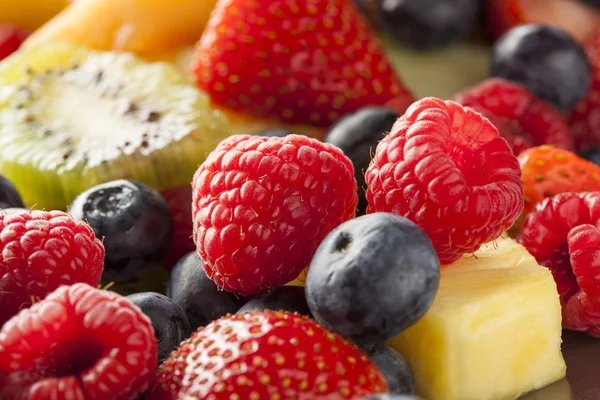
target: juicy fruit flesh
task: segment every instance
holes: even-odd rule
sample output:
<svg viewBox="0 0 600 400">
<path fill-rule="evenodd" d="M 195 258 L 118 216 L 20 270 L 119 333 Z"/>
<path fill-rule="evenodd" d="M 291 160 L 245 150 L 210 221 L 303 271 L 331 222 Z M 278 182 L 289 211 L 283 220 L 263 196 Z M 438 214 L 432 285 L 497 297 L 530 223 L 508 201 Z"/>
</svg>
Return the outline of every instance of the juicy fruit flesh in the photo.
<svg viewBox="0 0 600 400">
<path fill-rule="evenodd" d="M 99 50 L 115 50 L 135 53 L 146 56 L 152 56 L 188 45 L 193 45 L 200 37 L 216 0 L 172 0 L 168 1 L 158 0 L 88 0 L 84 1 L 75 1 L 55 18 L 34 33 L 25 46 L 33 46 L 55 42 L 66 42 Z M 48 0 L 35 0 L 39 2 Z"/>
<path fill-rule="evenodd" d="M 482 247 L 473 258 L 461 260 L 443 269 L 438 295 L 428 314 L 413 327 L 388 343 L 406 357 L 414 372 L 417 386 L 417 393 L 431 400 L 486 400 L 513 399 L 525 393 L 545 386 L 564 377 L 566 368 L 560 351 L 561 339 L 561 312 L 556 286 L 549 270 L 538 265 L 534 258 L 520 245 L 510 239 L 501 239 Z"/>
<path fill-rule="evenodd" d="M 24 51 L 0 66 L 0 83 L 5 85 L 0 101 L 0 170 L 13 181 L 22 194 L 26 204 L 63 210 L 77 194 L 94 185 L 118 178 L 136 179 L 159 190 L 189 183 L 197 166 L 219 141 L 229 133 L 225 117 L 211 109 L 208 98 L 192 86 L 171 66 L 161 63 L 147 64 L 130 55 L 90 52 L 69 46 L 58 45 Z"/>
</svg>

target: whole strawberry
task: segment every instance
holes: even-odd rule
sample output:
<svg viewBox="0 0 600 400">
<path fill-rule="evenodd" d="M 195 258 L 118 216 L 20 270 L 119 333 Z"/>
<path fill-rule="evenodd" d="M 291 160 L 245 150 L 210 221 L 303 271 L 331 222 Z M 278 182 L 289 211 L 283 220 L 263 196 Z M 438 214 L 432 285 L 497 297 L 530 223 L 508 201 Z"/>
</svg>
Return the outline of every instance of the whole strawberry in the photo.
<svg viewBox="0 0 600 400">
<path fill-rule="evenodd" d="M 341 116 L 369 105 L 381 105 L 398 96 L 412 100 L 412 96 L 402 83 L 387 59 L 365 20 L 350 0 L 231 0 L 218 2 L 195 55 L 194 72 L 198 86 L 209 94 L 216 104 L 261 117 L 273 117 L 289 123 L 314 125 L 327 128 Z"/>
<path fill-rule="evenodd" d="M 60 211 L 36 211 L 0 213 L 0 326 L 20 310 L 31 305 L 33 301 L 41 299 L 60 286 L 82 282 L 94 286 L 99 284 L 103 268 L 104 258 L 104 247 L 87 223 L 73 219 L 70 215 Z"/>
<path fill-rule="evenodd" d="M 524 213 L 532 212 L 536 205 L 545 199 L 564 192 L 600 191 L 600 167 L 582 158 L 571 152 L 549 146 L 542 146 L 529 149 L 521 154 L 518 158 L 521 166 L 525 200 Z"/>
<path fill-rule="evenodd" d="M 306 317 L 286 312 L 264 311 L 224 317 L 199 330 L 189 339 L 183 343 L 159 369 L 156 383 L 148 396 L 148 400 L 205 399 L 326 399 L 330 400 L 358 398 L 387 391 L 387 384 L 382 374 L 368 356 L 345 339 L 323 328 Z"/>
<path fill-rule="evenodd" d="M 309 263 L 318 246 L 328 233 L 341 223 L 355 216 L 357 203 L 357 189 L 351 162 L 338 148 L 304 136 L 268 137 L 236 135 L 224 140 L 208 157 L 195 174 L 193 181 L 193 202 L 194 238 L 207 275 L 223 289 L 245 295 L 252 295 L 272 287 L 283 285 L 293 280 Z"/>
<path fill-rule="evenodd" d="M 600 231 L 598 227 L 600 223 L 600 192 L 582 192 L 580 193 L 561 193 L 538 204 L 535 210 L 526 217 L 519 240 L 537 260 L 540 264 L 550 268 L 556 282 L 563 309 L 563 328 L 584 332 L 600 338 Z"/>
<path fill-rule="evenodd" d="M 79 283 L 71 286 L 62 286 L 44 299 L 11 318 L 0 330 L 0 399 L 18 399 L 35 400 L 56 399 L 133 400 L 145 392 L 154 376 L 157 363 L 157 341 L 150 321 L 131 301 L 113 292 L 93 288 L 86 284 Z"/>
<path fill-rule="evenodd" d="M 368 212 L 389 212 L 406 217 L 417 223 L 428 235 L 432 241 L 442 264 L 446 264 L 456 260 L 462 255 L 476 251 L 480 245 L 495 239 L 512 225 L 523 209 L 523 189 L 518 162 L 506 141 L 499 137 L 498 130 L 485 118 L 471 109 L 450 101 L 444 101 L 433 98 L 425 98 L 413 104 L 396 123 L 389 134 L 379 143 L 374 157 L 366 173 Z"/>
</svg>

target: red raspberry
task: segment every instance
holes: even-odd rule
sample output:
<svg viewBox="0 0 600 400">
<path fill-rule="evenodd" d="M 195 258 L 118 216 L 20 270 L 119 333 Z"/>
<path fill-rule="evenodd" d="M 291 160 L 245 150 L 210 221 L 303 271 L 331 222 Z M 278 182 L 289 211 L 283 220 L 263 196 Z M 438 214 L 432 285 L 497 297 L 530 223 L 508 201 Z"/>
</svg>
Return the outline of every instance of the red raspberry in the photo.
<svg viewBox="0 0 600 400">
<path fill-rule="evenodd" d="M 191 185 L 187 184 L 162 191 L 161 194 L 165 200 L 171 213 L 173 221 L 173 229 L 170 246 L 166 254 L 161 261 L 161 265 L 169 270 L 184 256 L 189 253 L 194 251 L 196 247 L 192 238 L 193 229 L 192 210 L 192 190 Z"/>
<path fill-rule="evenodd" d="M 21 309 L 31 305 L 32 300 L 41 299 L 60 286 L 81 282 L 95 286 L 99 284 L 103 268 L 104 256 L 104 247 L 87 223 L 73 219 L 70 215 L 60 211 L 45 212 L 41 211 L 28 212 L 17 211 L 0 215 L 0 326 Z"/>
<path fill-rule="evenodd" d="M 572 131 L 574 138 L 576 150 L 580 152 L 591 148 L 600 147 L 600 118 L 599 114 L 600 104 L 600 30 L 598 30 L 593 40 L 591 40 L 586 49 L 592 70 L 592 84 L 585 98 L 581 100 L 573 110 L 569 118 L 568 123 Z"/>
<path fill-rule="evenodd" d="M 193 185 L 194 238 L 207 275 L 219 286 L 242 295 L 253 295 L 271 287 L 283 285 L 294 279 L 308 265 L 319 244 L 332 229 L 355 216 L 357 201 L 356 183 L 351 162 L 338 148 L 304 136 L 266 137 L 236 135 L 225 139 L 208 157 L 195 174 Z"/>
<path fill-rule="evenodd" d="M 488 120 L 472 110 L 451 101 L 444 101 L 433 98 L 425 98 L 413 104 L 395 124 L 390 133 L 378 145 L 375 156 L 366 172 L 368 212 L 390 212 L 412 219 L 429 235 L 438 253 L 441 263 L 446 264 L 456 260 L 462 255 L 476 251 L 482 244 L 495 239 L 513 223 L 523 209 L 523 189 L 518 161 L 505 141 L 498 136 L 498 131 Z"/>
<path fill-rule="evenodd" d="M 0 398 L 36 400 L 49 399 L 93 399 L 120 400 L 137 399 L 148 387 L 157 367 L 157 342 L 150 320 L 129 300 L 115 293 L 96 289 L 82 283 L 61 287 L 30 308 L 23 310 L 6 323 L 0 331 Z"/>
<path fill-rule="evenodd" d="M 501 137 L 507 140 L 515 155 L 530 147 L 547 144 L 569 150 L 573 150 L 573 140 L 569 128 L 558 110 L 548 103 L 535 97 L 531 92 L 521 85 L 499 78 L 491 78 L 471 88 L 466 89 L 455 96 L 455 101 L 465 106 L 471 107 L 485 116 L 498 128 Z"/>
<path fill-rule="evenodd" d="M 586 192 L 572 193 L 559 194 L 540 203 L 535 211 L 526 217 L 519 240 L 537 260 L 540 264 L 549 268 L 554 276 L 563 307 L 563 326 L 568 329 L 586 331 L 591 335 L 600 337 L 600 232 L 598 228 L 600 221 L 600 192 Z"/>
<path fill-rule="evenodd" d="M 148 400 L 172 400 L 185 398 L 204 399 L 327 399 L 334 400 L 364 397 L 373 394 L 387 391 L 388 387 L 384 377 L 368 356 L 347 340 L 329 331 L 306 317 L 286 312 L 265 311 L 235 315 L 222 318 L 201 329 L 181 345 L 159 369 L 156 384 L 148 396 Z"/>
</svg>

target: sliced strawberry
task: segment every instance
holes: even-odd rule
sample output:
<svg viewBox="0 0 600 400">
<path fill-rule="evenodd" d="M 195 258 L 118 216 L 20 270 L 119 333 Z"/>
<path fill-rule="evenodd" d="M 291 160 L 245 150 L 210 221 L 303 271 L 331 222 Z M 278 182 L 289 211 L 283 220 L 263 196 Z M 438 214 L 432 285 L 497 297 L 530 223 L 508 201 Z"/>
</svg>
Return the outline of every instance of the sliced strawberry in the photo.
<svg viewBox="0 0 600 400">
<path fill-rule="evenodd" d="M 592 66 L 592 85 L 586 96 L 575 108 L 570 115 L 568 123 L 572 132 L 575 144 L 575 148 L 579 151 L 583 151 L 590 148 L 600 146 L 600 30 L 598 30 L 594 39 L 589 42 L 587 48 L 588 57 Z"/>
<path fill-rule="evenodd" d="M 198 45 L 193 68 L 199 87 L 210 94 L 215 103 L 259 117 L 274 117 L 285 122 L 326 127 L 343 115 L 368 105 L 382 105 L 392 98 L 409 94 L 385 56 L 364 18 L 350 0 L 279 0 L 269 1 L 247 0 L 233 0 L 218 2 L 203 38 Z"/>
<path fill-rule="evenodd" d="M 597 27 L 600 26 L 600 10 L 577 0 L 487 0 L 488 24 L 492 34 L 497 37 L 516 25 L 527 23 L 544 23 L 559 27 L 568 32 L 581 42 L 585 42 L 593 36 Z"/>
<path fill-rule="evenodd" d="M 1 60 L 7 57 L 19 48 L 21 44 L 26 38 L 28 35 L 25 31 L 21 30 L 15 26 L 7 24 L 0 24 L 0 60 Z"/>
</svg>

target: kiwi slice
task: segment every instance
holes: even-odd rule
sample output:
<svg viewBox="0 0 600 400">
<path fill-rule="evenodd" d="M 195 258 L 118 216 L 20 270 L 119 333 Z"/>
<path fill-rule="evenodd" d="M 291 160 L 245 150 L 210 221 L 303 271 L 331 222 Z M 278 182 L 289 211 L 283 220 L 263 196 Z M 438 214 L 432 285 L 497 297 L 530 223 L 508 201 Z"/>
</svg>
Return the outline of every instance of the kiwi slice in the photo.
<svg viewBox="0 0 600 400">
<path fill-rule="evenodd" d="M 165 63 L 149 63 L 127 53 L 97 52 L 61 44 L 28 49 L 18 52 L 0 63 L 0 172 L 16 185 L 27 205 L 48 209 L 65 209 L 77 194 L 95 185 L 116 179 L 130 179 L 143 182 L 159 190 L 190 183 L 196 168 L 222 139 L 231 133 L 225 116 L 211 108 L 209 97 L 195 88 L 175 66 Z"/>
</svg>

